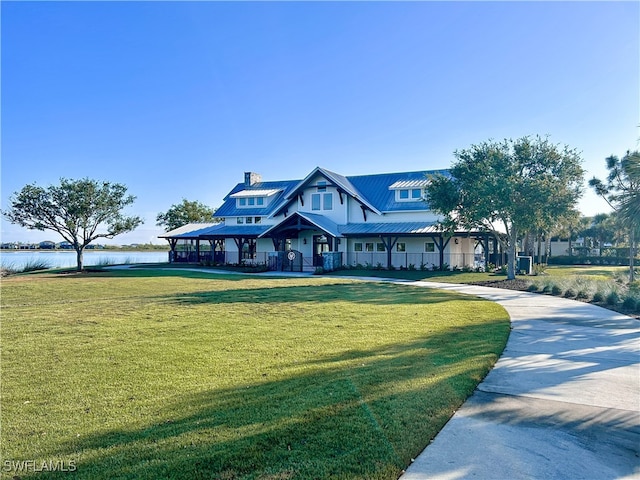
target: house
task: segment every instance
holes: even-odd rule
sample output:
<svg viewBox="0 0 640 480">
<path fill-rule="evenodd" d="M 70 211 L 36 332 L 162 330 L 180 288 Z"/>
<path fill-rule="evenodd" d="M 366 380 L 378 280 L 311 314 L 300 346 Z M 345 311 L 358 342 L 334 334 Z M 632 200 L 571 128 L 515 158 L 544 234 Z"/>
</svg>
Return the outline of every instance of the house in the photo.
<svg viewBox="0 0 640 480">
<path fill-rule="evenodd" d="M 438 227 L 438 215 L 431 211 L 423 195 L 431 174 L 448 174 L 447 170 L 404 172 L 355 176 L 345 176 L 317 167 L 302 180 L 264 181 L 258 173 L 246 172 L 243 181 L 232 188 L 214 215 L 225 220 L 217 224 L 190 224 L 159 236 L 168 240 L 171 247 L 170 262 L 208 262 L 222 264 L 267 264 L 273 270 L 290 270 L 312 269 L 319 266 L 329 270 L 345 265 L 365 265 L 383 268 L 422 268 L 473 267 L 489 261 L 497 264 L 498 243 L 490 233 L 482 231 L 460 231 L 453 234 L 443 233 Z"/>
</svg>

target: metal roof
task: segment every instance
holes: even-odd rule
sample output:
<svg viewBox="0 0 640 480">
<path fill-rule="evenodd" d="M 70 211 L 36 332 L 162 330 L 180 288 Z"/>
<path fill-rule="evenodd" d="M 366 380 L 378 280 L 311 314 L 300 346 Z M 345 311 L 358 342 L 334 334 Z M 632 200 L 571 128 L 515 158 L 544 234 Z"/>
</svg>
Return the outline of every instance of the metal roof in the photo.
<svg viewBox="0 0 640 480">
<path fill-rule="evenodd" d="M 236 185 L 224 199 L 223 205 L 215 211 L 216 217 L 242 216 L 252 216 L 256 215 L 265 216 L 269 216 L 274 211 L 284 198 L 298 182 L 297 180 L 290 180 L 288 181 L 281 181 L 259 182 L 252 185 L 248 186 L 243 182 Z M 277 191 L 269 198 L 271 198 L 267 205 L 261 206 L 244 207 L 238 208 L 236 204 L 236 194 L 246 191 L 248 196 L 259 196 L 255 192 L 271 191 L 273 190 Z"/>
<path fill-rule="evenodd" d="M 367 199 L 372 204 L 380 211 L 384 213 L 400 211 L 429 211 L 429 206 L 423 199 L 417 199 L 414 201 L 404 201 L 400 202 L 396 201 L 395 190 L 390 190 L 390 186 L 403 182 L 421 182 L 427 180 L 428 176 L 437 174 L 448 175 L 448 170 L 424 170 L 426 171 L 403 172 L 348 177 L 350 181 Z"/>
<path fill-rule="evenodd" d="M 253 189 L 250 190 L 243 190 L 239 192 L 229 195 L 230 198 L 255 197 L 262 196 L 271 196 L 281 191 L 280 189 L 265 189 L 263 190 Z"/>
<path fill-rule="evenodd" d="M 322 168 L 317 167 L 302 180 L 297 180 L 261 182 L 248 186 L 243 182 L 237 184 L 225 198 L 222 206 L 216 211 L 215 215 L 220 217 L 261 215 L 262 216 L 275 216 L 281 213 L 295 198 L 296 193 L 305 188 L 317 174 L 322 175 L 334 185 L 339 188 L 377 214 L 388 212 L 411 211 L 429 211 L 429 205 L 423 200 L 397 202 L 395 196 L 395 189 L 400 185 L 422 187 L 428 183 L 428 176 L 438 174 L 449 176 L 449 171 L 445 169 L 408 172 L 401 172 L 354 176 L 344 176 Z M 240 196 L 259 196 L 263 192 L 277 190 L 266 206 L 255 206 L 238 208 L 236 204 L 236 198 Z"/>
<path fill-rule="evenodd" d="M 398 181 L 389 186 L 390 189 L 417 188 L 423 188 L 427 186 L 431 182 L 427 178 L 422 180 L 400 181 Z"/>
<path fill-rule="evenodd" d="M 176 237 L 189 238 L 197 238 L 201 232 L 219 224 L 217 223 L 190 223 L 180 227 L 164 233 L 158 236 L 160 238 L 172 238 Z"/>
<path fill-rule="evenodd" d="M 339 226 L 340 233 L 345 236 L 366 235 L 373 235 L 394 234 L 392 235 L 409 234 L 415 235 L 422 234 L 431 234 L 440 233 L 437 222 L 399 222 L 397 223 L 358 223 Z"/>
</svg>

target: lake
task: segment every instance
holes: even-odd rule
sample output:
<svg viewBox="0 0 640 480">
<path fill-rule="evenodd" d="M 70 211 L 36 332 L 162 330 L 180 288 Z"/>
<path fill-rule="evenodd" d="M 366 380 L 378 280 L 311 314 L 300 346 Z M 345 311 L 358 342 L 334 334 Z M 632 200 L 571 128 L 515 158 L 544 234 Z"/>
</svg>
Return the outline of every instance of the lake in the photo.
<svg viewBox="0 0 640 480">
<path fill-rule="evenodd" d="M 22 250 L 17 251 L 7 250 L 0 250 L 0 267 L 19 271 L 27 265 L 37 263 L 44 263 L 50 268 L 64 268 L 76 266 L 76 254 L 75 250 L 58 251 L 44 251 Z M 84 266 L 112 264 L 131 264 L 168 262 L 168 251 L 128 251 L 96 250 L 84 250 Z"/>
</svg>

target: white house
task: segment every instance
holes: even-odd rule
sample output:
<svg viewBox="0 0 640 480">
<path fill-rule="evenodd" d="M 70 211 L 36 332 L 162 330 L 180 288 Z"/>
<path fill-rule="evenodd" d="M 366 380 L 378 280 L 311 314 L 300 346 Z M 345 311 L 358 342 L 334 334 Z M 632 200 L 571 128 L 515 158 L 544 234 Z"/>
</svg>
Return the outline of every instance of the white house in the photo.
<svg viewBox="0 0 640 480">
<path fill-rule="evenodd" d="M 449 175 L 447 170 L 404 172 L 355 176 L 345 176 L 317 167 L 301 180 L 263 181 L 259 174 L 246 172 L 244 182 L 236 184 L 214 215 L 225 220 L 218 224 L 191 224 L 159 236 L 167 239 L 171 246 L 170 260 L 175 261 L 204 262 L 224 264 L 263 263 L 274 269 L 311 269 L 320 266 L 330 270 L 346 265 L 366 265 L 387 268 L 436 268 L 471 267 L 486 261 L 497 263 L 498 244 L 490 233 L 481 231 L 461 231 L 448 235 L 437 228 L 438 217 L 423 198 L 431 174 Z"/>
</svg>

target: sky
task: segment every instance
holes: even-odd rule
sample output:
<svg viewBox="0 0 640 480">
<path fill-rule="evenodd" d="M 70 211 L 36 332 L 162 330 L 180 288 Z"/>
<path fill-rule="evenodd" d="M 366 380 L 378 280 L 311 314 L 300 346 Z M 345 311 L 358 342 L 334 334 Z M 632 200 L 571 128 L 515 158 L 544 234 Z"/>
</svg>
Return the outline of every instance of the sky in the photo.
<svg viewBox="0 0 640 480">
<path fill-rule="evenodd" d="M 164 243 L 155 216 L 185 199 L 216 207 L 247 171 L 259 172 L 265 180 L 302 179 L 318 165 L 346 176 L 447 168 L 455 161 L 454 152 L 482 142 L 540 135 L 580 152 L 587 179 L 606 176 L 605 157 L 640 148 L 640 2 L 625 2 L 269 2 L 16 2 L 3 0 L 1 4 L 1 209 L 7 209 L 12 195 L 26 185 L 53 186 L 62 178 L 103 180 L 124 184 L 137 201 L 123 213 L 142 216 L 146 224 L 107 243 Z M 2 242 L 61 240 L 54 232 L 29 231 L 1 220 Z M 586 187 L 578 208 L 585 216 L 610 211 L 607 205 Z"/>
</svg>

